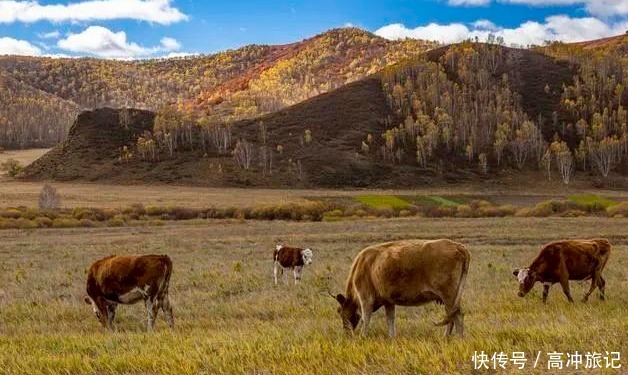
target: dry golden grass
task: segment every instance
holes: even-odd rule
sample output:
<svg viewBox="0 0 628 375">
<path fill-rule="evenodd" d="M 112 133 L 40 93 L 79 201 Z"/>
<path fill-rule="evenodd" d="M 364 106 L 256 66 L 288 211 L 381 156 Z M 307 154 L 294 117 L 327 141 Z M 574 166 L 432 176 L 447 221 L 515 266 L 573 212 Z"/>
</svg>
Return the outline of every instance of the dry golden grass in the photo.
<svg viewBox="0 0 628 375">
<path fill-rule="evenodd" d="M 512 204 L 533 205 L 539 201 L 555 198 L 561 198 L 575 194 L 592 194 L 612 197 L 618 200 L 628 200 L 628 191 L 582 190 L 578 189 L 561 191 L 539 190 L 526 191 L 528 190 L 510 191 L 506 194 L 500 189 L 480 189 L 476 186 L 461 186 L 453 188 L 426 188 L 410 190 L 333 190 L 321 189 L 299 190 L 229 188 L 214 188 L 168 185 L 119 185 L 95 183 L 51 182 L 61 196 L 62 206 L 67 208 L 80 207 L 116 208 L 138 203 L 159 206 L 180 206 L 192 208 L 224 207 L 250 207 L 262 205 L 272 205 L 302 201 L 309 197 L 352 197 L 366 194 L 373 195 L 398 195 L 402 196 L 425 195 L 463 195 L 488 197 L 500 204 Z M 29 207 L 37 206 L 38 196 L 44 182 L 4 181 L 0 180 L 0 207 L 13 207 L 22 205 Z"/>
<path fill-rule="evenodd" d="M 529 358 L 538 351 L 587 352 L 619 351 L 628 356 L 628 256 L 628 219 L 578 218 L 422 219 L 418 218 L 322 223 L 209 221 L 144 228 L 115 228 L 0 231 L 0 372 L 10 374 L 223 374 L 308 374 L 383 373 L 472 374 L 471 357 L 474 351 L 526 351 Z M 436 305 L 398 309 L 398 338 L 388 340 L 382 311 L 375 314 L 368 337 L 344 337 L 334 301 L 325 293 L 328 286 L 334 293 L 341 290 L 352 258 L 364 246 L 393 239 L 449 237 L 467 244 L 473 256 L 464 299 L 466 337 L 446 340 L 432 324 L 443 316 L 443 308 Z M 155 333 L 145 333 L 143 306 L 120 306 L 117 319 L 118 333 L 103 332 L 89 308 L 83 303 L 85 272 L 93 260 L 112 253 L 169 253 L 175 267 L 170 291 L 175 310 L 176 329 L 171 332 L 160 318 Z M 589 303 L 568 304 L 558 286 L 553 286 L 547 306 L 541 303 L 539 286 L 525 300 L 516 296 L 517 285 L 511 273 L 512 267 L 528 265 L 541 244 L 555 238 L 607 237 L 615 246 L 604 275 L 607 281 L 607 302 L 598 301 L 596 293 Z M 302 285 L 273 287 L 271 252 L 273 243 L 280 239 L 291 244 L 311 246 L 315 254 L 314 264 L 305 270 Z M 589 283 L 571 283 L 572 295 L 580 297 Z"/>
<path fill-rule="evenodd" d="M 50 149 L 30 149 L 26 150 L 6 150 L 0 154 L 0 164 L 5 163 L 8 159 L 12 159 L 16 160 L 24 166 L 28 165 L 46 153 Z M 0 180 L 5 177 L 6 173 L 4 172 L 0 172 Z"/>
</svg>

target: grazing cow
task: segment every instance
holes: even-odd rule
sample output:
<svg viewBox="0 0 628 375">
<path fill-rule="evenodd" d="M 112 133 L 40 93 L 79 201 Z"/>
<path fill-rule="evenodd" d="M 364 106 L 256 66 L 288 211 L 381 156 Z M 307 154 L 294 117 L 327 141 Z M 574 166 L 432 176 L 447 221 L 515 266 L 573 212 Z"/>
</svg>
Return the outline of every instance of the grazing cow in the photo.
<svg viewBox="0 0 628 375">
<path fill-rule="evenodd" d="M 543 302 L 546 302 L 551 285 L 559 282 L 569 302 L 573 302 L 569 287 L 569 280 L 586 280 L 591 279 L 591 285 L 589 291 L 583 296 L 583 302 L 587 301 L 591 293 L 598 287 L 600 292 L 600 299 L 604 300 L 605 281 L 601 275 L 609 257 L 611 248 L 610 243 L 604 239 L 594 239 L 590 240 L 568 240 L 552 242 L 544 245 L 536 258 L 528 268 L 514 269 L 513 274 L 519 281 L 519 296 L 524 297 L 533 287 L 536 282 L 544 283 Z"/>
<path fill-rule="evenodd" d="M 287 247 L 281 244 L 277 244 L 273 253 L 274 267 L 274 277 L 275 285 L 278 285 L 278 272 L 281 271 L 282 277 L 285 268 L 293 270 L 295 282 L 296 285 L 300 280 L 303 267 L 310 264 L 312 262 L 313 254 L 312 250 L 308 248 L 306 249 Z"/>
<path fill-rule="evenodd" d="M 153 330 L 159 307 L 163 310 L 169 326 L 174 327 L 174 321 L 168 295 L 169 284 L 172 271 L 172 263 L 168 255 L 134 255 L 118 256 L 112 255 L 96 261 L 90 268 L 87 280 L 87 296 L 85 302 L 92 305 L 93 311 L 103 327 L 112 329 L 117 305 L 122 304 L 132 304 L 144 300 L 148 315 L 148 329 Z"/>
<path fill-rule="evenodd" d="M 338 294 L 335 298 L 340 305 L 338 312 L 341 317 L 344 329 L 348 332 L 354 331 L 361 319 L 363 323 L 362 333 L 366 334 L 372 313 L 385 306 L 389 337 L 395 336 L 395 306 L 417 306 L 433 301 L 444 304 L 446 312 L 444 320 L 435 325 L 446 326 L 445 335 L 450 336 L 455 326 L 457 334 L 463 335 L 463 316 L 460 305 L 470 260 L 470 254 L 464 245 L 445 239 L 431 241 L 417 240 L 406 240 L 390 242 L 367 247 L 359 253 L 353 262 L 346 286 L 346 295 Z"/>
</svg>

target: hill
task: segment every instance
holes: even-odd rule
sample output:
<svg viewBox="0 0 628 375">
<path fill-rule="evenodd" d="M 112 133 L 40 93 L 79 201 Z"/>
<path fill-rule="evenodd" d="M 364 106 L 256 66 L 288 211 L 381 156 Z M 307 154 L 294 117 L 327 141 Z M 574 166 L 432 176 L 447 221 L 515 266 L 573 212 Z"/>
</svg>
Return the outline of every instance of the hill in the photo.
<svg viewBox="0 0 628 375">
<path fill-rule="evenodd" d="M 253 45 L 210 55 L 168 59 L 128 61 L 105 60 L 90 58 L 73 59 L 36 57 L 0 56 L 0 75 L 21 84 L 12 97 L 31 97 L 30 92 L 42 93 L 28 109 L 28 118 L 19 118 L 21 110 L 8 111 L 0 120 L 0 132 L 15 133 L 20 129 L 26 129 L 19 140 L 11 138 L 0 138 L 0 147 L 15 148 L 38 146 L 52 146 L 60 140 L 57 126 L 62 126 L 65 134 L 78 111 L 102 107 L 132 107 L 155 111 L 170 106 L 183 113 L 206 116 L 206 121 L 221 122 L 250 118 L 280 109 L 362 78 L 400 60 L 417 56 L 435 44 L 415 40 L 389 41 L 359 29 L 348 28 L 333 30 L 293 44 L 277 46 Z M 6 85 L 0 85 L 0 97 L 8 96 Z M 47 122 L 37 121 L 41 117 L 52 119 L 51 127 Z"/>
<path fill-rule="evenodd" d="M 27 178 L 81 179 L 126 182 L 158 182 L 222 186 L 402 187 L 468 181 L 499 181 L 519 175 L 533 180 L 550 179 L 568 184 L 576 179 L 596 186 L 626 187 L 628 140 L 626 101 L 621 71 L 628 65 L 621 53 L 580 54 L 577 60 L 559 57 L 543 50 L 519 50 L 496 45 L 466 42 L 430 51 L 422 56 L 390 66 L 378 73 L 278 111 L 255 118 L 223 123 L 212 122 L 202 115 L 195 117 L 170 109 L 156 113 L 153 128 L 127 144 L 113 143 L 106 147 L 117 152 L 117 157 L 99 161 L 102 168 L 85 168 L 83 174 L 51 168 L 26 168 Z M 50 165 L 75 165 L 75 159 L 90 165 L 88 155 L 65 152 L 45 156 L 41 159 Z M 76 122 L 77 132 L 88 123 Z M 65 150 L 75 141 L 67 139 Z"/>
</svg>

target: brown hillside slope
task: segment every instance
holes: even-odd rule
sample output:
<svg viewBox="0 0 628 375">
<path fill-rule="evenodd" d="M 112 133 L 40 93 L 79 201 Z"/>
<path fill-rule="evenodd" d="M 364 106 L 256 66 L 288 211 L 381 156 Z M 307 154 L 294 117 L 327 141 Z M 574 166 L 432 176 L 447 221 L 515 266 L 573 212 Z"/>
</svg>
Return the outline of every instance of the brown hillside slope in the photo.
<svg viewBox="0 0 628 375">
<path fill-rule="evenodd" d="M 76 180 L 107 179 L 112 177 L 111 163 L 118 159 L 120 148 L 132 142 L 143 132 L 152 128 L 154 120 L 154 114 L 148 111 L 140 110 L 119 110 L 108 108 L 84 112 L 79 115 L 70 129 L 67 139 L 58 145 L 43 156 L 28 166 L 24 173 L 26 177 L 39 177 L 47 179 L 64 180 Z M 125 112 L 129 115 L 127 121 L 121 121 L 120 112 Z"/>
<path fill-rule="evenodd" d="M 0 73 L 19 81 L 26 87 L 48 93 L 58 101 L 65 101 L 69 106 L 78 107 L 84 110 L 102 107 L 132 107 L 155 111 L 167 106 L 173 106 L 182 112 L 200 114 L 215 122 L 232 121 L 255 117 L 278 110 L 362 78 L 402 59 L 419 55 L 435 44 L 417 40 L 389 41 L 366 31 L 354 28 L 332 30 L 295 43 L 277 46 L 253 45 L 214 54 L 182 58 L 127 61 L 106 60 L 93 58 L 68 59 L 58 58 L 11 56 L 0 56 Z M 7 119 L 0 118 L 0 130 L 13 131 L 14 117 L 12 113 Z M 41 123 L 33 121 L 24 125 L 28 128 L 37 128 Z M 44 140 L 51 146 L 58 142 L 58 137 Z M 32 110 L 38 111 L 48 103 L 43 103 Z M 30 136 L 30 144 L 39 144 Z M 66 130 L 72 122 L 65 120 Z M 4 89 L 0 84 L 0 96 Z"/>
<path fill-rule="evenodd" d="M 625 147 L 628 133 L 618 125 L 624 114 L 618 106 L 626 103 L 603 93 L 605 101 L 595 105 L 610 108 L 606 117 L 583 112 L 579 108 L 593 108 L 586 96 L 568 111 L 561 99 L 575 90 L 572 73 L 577 67 L 536 51 L 520 50 L 491 45 L 463 43 L 427 53 L 427 58 L 418 58 L 388 68 L 377 74 L 253 120 L 241 120 L 227 125 L 208 125 L 168 118 L 168 124 L 144 135 L 140 143 L 126 136 L 111 134 L 116 140 L 97 140 L 105 149 L 98 159 L 75 140 L 78 134 L 89 140 L 101 125 L 90 124 L 87 116 L 77 123 L 70 139 L 62 146 L 25 171 L 25 177 L 33 179 L 72 179 L 130 183 L 158 182 L 213 186 L 334 187 L 406 187 L 454 182 L 487 180 L 497 182 L 526 172 L 534 181 L 547 179 L 547 168 L 556 182 L 561 184 L 560 160 L 570 157 L 570 172 L 578 170 L 578 178 L 600 186 L 617 187 L 626 186 Z M 594 161 L 606 151 L 614 164 L 601 179 Z M 579 115 L 588 115 L 584 122 L 607 121 L 607 127 L 573 126 Z M 134 156 L 120 161 L 120 149 L 125 144 Z M 115 116 L 106 116 L 110 129 L 121 131 Z M 143 139 L 155 140 L 156 150 L 147 154 Z M 223 129 L 230 129 L 226 148 L 214 142 L 223 138 Z M 583 92 L 597 81 L 590 79 L 580 86 Z M 263 155 L 272 155 L 272 167 L 268 168 Z M 587 138 L 582 149 L 578 149 L 584 134 Z M 541 161 L 549 155 L 547 166 Z"/>
</svg>

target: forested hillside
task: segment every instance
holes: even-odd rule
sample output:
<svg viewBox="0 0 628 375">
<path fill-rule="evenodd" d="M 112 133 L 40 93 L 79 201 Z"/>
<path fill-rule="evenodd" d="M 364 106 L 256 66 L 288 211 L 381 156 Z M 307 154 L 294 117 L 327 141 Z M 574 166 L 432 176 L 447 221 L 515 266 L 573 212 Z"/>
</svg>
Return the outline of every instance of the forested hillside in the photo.
<svg viewBox="0 0 628 375">
<path fill-rule="evenodd" d="M 118 142 L 110 145 L 116 157 L 98 161 L 103 169 L 94 169 L 88 158 L 75 152 L 53 153 L 26 170 L 27 177 L 62 179 L 84 178 L 129 181 L 158 181 L 209 185 L 304 186 L 410 186 L 427 183 L 496 179 L 523 172 L 565 184 L 586 180 L 597 186 L 625 187 L 628 170 L 628 139 L 624 74 L 628 66 L 621 42 L 611 49 L 588 48 L 584 45 L 553 45 L 541 50 L 520 50 L 493 44 L 466 42 L 436 49 L 423 55 L 388 67 L 378 73 L 300 103 L 260 117 L 235 121 L 215 121 L 207 114 L 168 107 L 156 113 L 153 126 L 122 146 Z M 123 110 L 115 119 L 100 125 L 124 129 L 130 120 Z M 265 71 L 239 95 L 253 95 L 255 86 L 276 67 Z M 94 129 L 89 123 L 77 123 L 75 133 L 89 136 L 80 129 Z M 82 173 L 52 166 L 82 165 Z M 73 150 L 72 139 L 60 146 L 64 150 Z M 280 84 L 273 85 L 277 99 L 282 98 Z M 99 118 L 94 114 L 85 118 Z"/>
<path fill-rule="evenodd" d="M 0 56 L 0 133 L 11 136 L 0 138 L 0 147 L 17 148 L 54 145 L 64 136 L 79 110 L 108 106 L 113 107 L 131 107 L 158 111 L 167 107 L 196 118 L 202 117 L 204 123 L 222 123 L 253 117 L 280 109 L 362 78 L 398 61 L 417 56 L 435 45 L 418 40 L 388 41 L 360 29 L 348 28 L 334 30 L 297 43 L 280 46 L 252 45 L 211 55 L 180 58 L 132 61 L 103 60 L 90 58 L 72 59 L 34 57 Z"/>
</svg>

